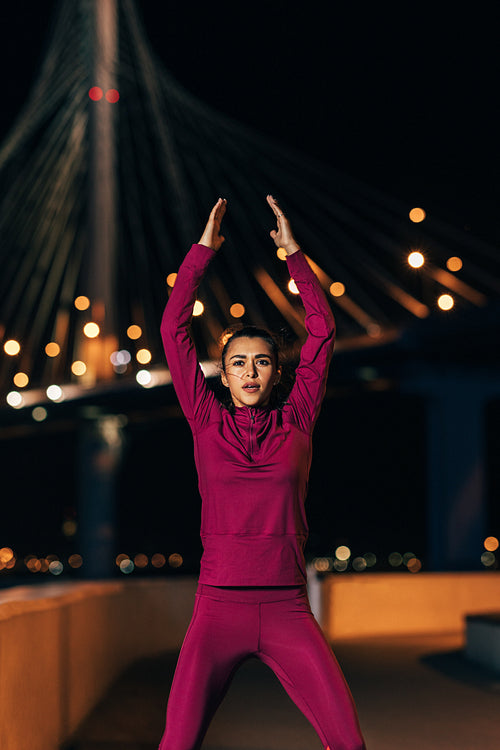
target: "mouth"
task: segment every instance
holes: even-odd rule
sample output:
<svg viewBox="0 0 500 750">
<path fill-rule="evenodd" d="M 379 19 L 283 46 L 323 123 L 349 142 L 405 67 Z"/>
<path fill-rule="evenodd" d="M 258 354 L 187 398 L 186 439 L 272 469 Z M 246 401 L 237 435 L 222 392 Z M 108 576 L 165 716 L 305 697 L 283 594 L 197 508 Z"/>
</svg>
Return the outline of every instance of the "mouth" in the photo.
<svg viewBox="0 0 500 750">
<path fill-rule="evenodd" d="M 244 386 L 243 385 L 243 390 L 245 390 L 247 392 L 255 392 L 259 390 L 260 388 L 261 387 L 257 384 L 248 384 Z"/>
</svg>

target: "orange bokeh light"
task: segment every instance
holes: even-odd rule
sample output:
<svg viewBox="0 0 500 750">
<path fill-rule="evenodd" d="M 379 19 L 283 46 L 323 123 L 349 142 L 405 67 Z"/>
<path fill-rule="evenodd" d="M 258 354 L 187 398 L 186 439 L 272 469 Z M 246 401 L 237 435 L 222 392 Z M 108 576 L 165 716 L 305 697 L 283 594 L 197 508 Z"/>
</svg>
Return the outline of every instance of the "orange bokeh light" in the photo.
<svg viewBox="0 0 500 750">
<path fill-rule="evenodd" d="M 490 552 L 494 552 L 495 551 L 499 548 L 500 544 L 499 540 L 495 537 L 494 536 L 490 536 L 485 539 L 484 544 L 485 549 Z"/>
</svg>

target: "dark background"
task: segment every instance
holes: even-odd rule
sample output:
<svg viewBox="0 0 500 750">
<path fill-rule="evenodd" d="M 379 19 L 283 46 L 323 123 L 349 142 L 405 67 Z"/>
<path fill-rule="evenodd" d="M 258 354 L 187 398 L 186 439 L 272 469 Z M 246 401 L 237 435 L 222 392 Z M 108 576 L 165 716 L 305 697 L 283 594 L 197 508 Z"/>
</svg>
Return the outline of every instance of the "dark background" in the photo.
<svg viewBox="0 0 500 750">
<path fill-rule="evenodd" d="M 397 3 L 290 3 L 285 0 L 245 3 L 136 0 L 152 46 L 167 68 L 189 91 L 218 110 L 321 163 L 344 172 L 386 193 L 406 200 L 455 226 L 493 243 L 499 242 L 498 47 L 495 7 L 451 5 L 446 9 Z M 419 399 L 394 392 L 371 392 L 358 388 L 335 389 L 335 374 L 317 429 L 309 505 L 312 554 L 331 554 L 333 545 L 346 540 L 360 554 L 370 549 L 380 554 L 410 548 L 425 559 L 425 411 Z M 199 509 L 188 428 L 182 418 L 163 414 L 164 405 L 176 403 L 171 391 L 160 390 L 157 411 L 146 419 L 140 407 L 128 404 L 126 460 L 119 479 L 118 539 L 128 552 L 181 551 L 196 568 Z M 0 544 L 18 544 L 21 552 L 74 551 L 75 542 L 62 538 L 61 522 L 76 512 L 76 478 L 77 424 L 69 414 L 66 421 L 18 430 L 1 439 L 3 466 L 9 469 L 13 489 L 4 500 Z M 54 0 L 19 0 L 0 4 L 2 92 L 0 139 L 12 128 L 38 70 L 50 29 Z M 492 534 L 499 522 L 494 500 L 500 483 L 494 471 L 500 410 L 496 404 L 488 412 L 489 491 Z"/>
</svg>

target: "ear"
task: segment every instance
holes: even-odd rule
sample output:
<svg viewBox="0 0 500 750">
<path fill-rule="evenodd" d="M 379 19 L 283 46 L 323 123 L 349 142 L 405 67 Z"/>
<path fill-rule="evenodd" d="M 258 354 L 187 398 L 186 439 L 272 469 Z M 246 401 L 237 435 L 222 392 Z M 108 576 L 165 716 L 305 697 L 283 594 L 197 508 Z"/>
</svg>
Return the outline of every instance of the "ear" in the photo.
<svg viewBox="0 0 500 750">
<path fill-rule="evenodd" d="M 221 380 L 222 384 L 226 387 L 230 387 L 229 386 L 226 374 L 223 370 L 221 373 Z"/>
<path fill-rule="evenodd" d="M 278 368 L 276 374 L 275 378 L 274 385 L 276 385 L 279 383 L 281 376 L 281 368 Z"/>
</svg>

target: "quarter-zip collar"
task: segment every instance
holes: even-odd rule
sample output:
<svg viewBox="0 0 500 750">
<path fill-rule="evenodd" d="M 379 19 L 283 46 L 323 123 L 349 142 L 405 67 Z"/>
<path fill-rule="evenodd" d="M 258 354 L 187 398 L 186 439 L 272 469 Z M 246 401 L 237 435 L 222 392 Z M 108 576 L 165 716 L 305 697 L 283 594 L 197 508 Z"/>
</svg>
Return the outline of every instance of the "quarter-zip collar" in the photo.
<svg viewBox="0 0 500 750">
<path fill-rule="evenodd" d="M 236 428 L 244 445 L 249 458 L 253 460 L 259 451 L 263 440 L 269 429 L 273 421 L 273 410 L 265 408 L 243 406 L 241 407 L 236 407 L 233 415 Z"/>
</svg>

